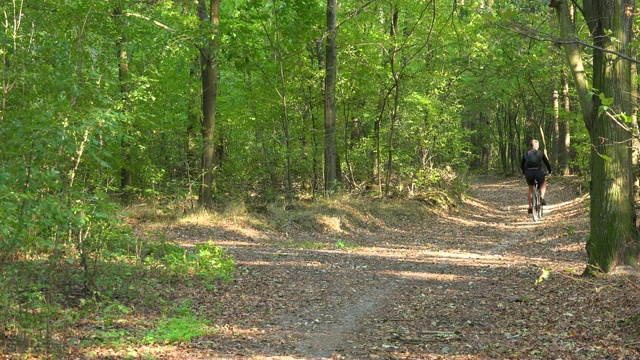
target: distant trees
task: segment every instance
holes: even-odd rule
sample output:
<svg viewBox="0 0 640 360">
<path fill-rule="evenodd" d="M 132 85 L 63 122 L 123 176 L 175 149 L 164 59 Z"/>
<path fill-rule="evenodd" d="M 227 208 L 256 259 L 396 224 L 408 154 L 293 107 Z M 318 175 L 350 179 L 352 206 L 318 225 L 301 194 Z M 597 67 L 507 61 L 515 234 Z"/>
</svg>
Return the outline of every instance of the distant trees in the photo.
<svg viewBox="0 0 640 360">
<path fill-rule="evenodd" d="M 13 112 L 15 101 L 33 91 L 35 95 L 59 93 L 60 97 L 46 100 L 59 116 L 69 110 L 90 112 L 100 126 L 90 126 L 75 184 L 138 197 L 151 194 L 197 197 L 202 206 L 229 196 L 244 198 L 246 193 L 260 194 L 254 199 L 267 199 L 280 192 L 319 192 L 340 183 L 349 191 L 376 184 L 378 192 L 390 195 L 441 183 L 446 167 L 465 172 L 471 165 L 511 172 L 526 136 L 541 130 L 550 140 L 554 133 L 549 129 L 551 82 L 560 75 L 549 46 L 524 39 L 493 24 L 510 15 L 529 21 L 534 16 L 546 16 L 541 6 L 528 5 L 522 10 L 511 2 L 440 4 L 434 2 L 392 1 L 342 2 L 313 0 L 254 2 L 200 0 L 192 3 L 119 1 L 106 6 L 83 0 L 71 2 L 50 2 L 46 7 L 24 6 L 20 20 L 5 22 L 2 117 L 9 123 L 21 115 Z M 62 13 L 68 20 L 44 29 L 41 20 L 57 20 Z M 66 63 L 46 57 L 51 53 L 68 54 Z M 97 109 L 101 108 L 111 121 L 98 120 Z M 29 57 L 40 66 L 19 66 Z M 41 80 L 29 83 L 30 76 Z M 86 129 L 78 129 L 81 139 Z M 55 81 L 56 75 L 68 80 Z"/>
<path fill-rule="evenodd" d="M 555 138 L 551 94 L 561 83 L 562 69 L 551 46 L 523 37 L 501 26 L 514 19 L 534 23 L 549 15 L 546 4 L 527 2 L 443 3 L 402 0 L 378 1 L 329 0 L 249 1 L 144 2 L 120 0 L 108 4 L 81 0 L 69 2 L 51 1 L 44 5 L 16 2 L 3 4 L 2 80 L 1 169 L 11 181 L 2 184 L 7 193 L 18 194 L 7 208 L 9 223 L 24 224 L 28 203 L 72 188 L 81 203 L 124 193 L 127 197 L 164 196 L 195 200 L 206 206 L 229 197 L 251 202 L 272 200 L 279 196 L 338 190 L 357 191 L 374 188 L 378 194 L 393 196 L 447 184 L 455 172 L 500 170 L 506 174 L 515 173 L 521 148 L 528 136 Z M 575 126 L 570 135 L 579 149 L 587 149 L 585 132 Z M 558 156 L 574 168 L 584 155 L 575 151 L 576 158 Z M 561 111 L 558 120 L 560 134 L 564 120 L 576 117 Z M 568 88 L 559 99 L 572 99 L 574 88 Z"/>
</svg>

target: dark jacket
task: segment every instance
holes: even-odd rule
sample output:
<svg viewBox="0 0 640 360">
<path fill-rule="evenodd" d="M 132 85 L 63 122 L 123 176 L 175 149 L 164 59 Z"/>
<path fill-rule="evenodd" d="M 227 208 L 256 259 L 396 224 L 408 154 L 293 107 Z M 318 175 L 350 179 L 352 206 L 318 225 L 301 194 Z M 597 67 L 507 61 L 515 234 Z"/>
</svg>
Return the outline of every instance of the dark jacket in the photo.
<svg viewBox="0 0 640 360">
<path fill-rule="evenodd" d="M 531 149 L 524 153 L 522 158 L 521 165 L 521 169 L 524 175 L 528 169 L 542 169 L 543 162 L 551 174 L 552 170 L 547 156 L 542 151 Z"/>
</svg>

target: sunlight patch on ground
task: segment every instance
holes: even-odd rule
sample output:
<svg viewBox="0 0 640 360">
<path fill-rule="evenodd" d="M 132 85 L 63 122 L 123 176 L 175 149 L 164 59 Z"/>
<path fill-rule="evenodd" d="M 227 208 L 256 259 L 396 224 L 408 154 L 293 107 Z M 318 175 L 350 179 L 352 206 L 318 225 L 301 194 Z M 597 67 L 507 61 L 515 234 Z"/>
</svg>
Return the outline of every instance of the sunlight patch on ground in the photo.
<svg viewBox="0 0 640 360">
<path fill-rule="evenodd" d="M 298 267 L 315 267 L 319 268 L 327 265 L 317 261 L 305 261 L 305 259 L 301 259 L 300 261 L 243 261 L 238 263 L 244 266 L 268 266 L 289 267 L 293 268 Z"/>
<path fill-rule="evenodd" d="M 508 181 L 503 181 L 491 183 L 484 183 L 480 186 L 484 189 L 488 189 L 503 190 L 507 188 L 517 188 L 524 187 L 524 182 L 521 183 L 519 179 Z"/>
<path fill-rule="evenodd" d="M 530 228 L 535 226 L 530 216 L 524 211 L 515 211 L 514 209 L 513 214 L 521 212 L 522 214 L 522 219 L 518 218 L 508 217 L 505 215 L 502 221 L 496 221 L 492 222 L 486 221 L 486 218 L 474 215 L 475 218 L 459 216 L 447 216 L 446 219 L 461 225 L 473 227 L 483 226 L 495 228 L 508 228 L 515 229 Z"/>
<path fill-rule="evenodd" d="M 342 229 L 341 223 L 342 223 L 340 218 L 339 217 L 323 215 L 318 218 L 318 222 L 324 227 L 326 231 L 331 231 L 337 233 L 341 233 L 345 232 Z"/>
<path fill-rule="evenodd" d="M 508 259 L 503 256 L 489 251 L 487 253 L 461 252 L 427 251 L 422 251 L 416 256 L 408 258 L 406 252 L 399 252 L 391 254 L 388 249 L 385 250 L 387 255 L 381 255 L 377 252 L 383 252 L 382 248 L 381 250 L 366 254 L 359 252 L 358 255 L 380 258 L 391 259 L 399 261 L 410 261 L 425 264 L 432 264 L 437 266 L 444 265 L 460 265 L 476 267 L 484 267 L 488 266 L 505 267 L 505 261 Z M 512 258 L 511 261 L 514 264 L 527 263 L 520 259 Z"/>
<path fill-rule="evenodd" d="M 222 247 L 226 249 L 232 247 L 257 247 L 264 245 L 260 243 L 254 243 L 245 241 L 225 240 L 211 240 L 216 246 Z M 176 241 L 176 245 L 177 244 L 186 248 L 190 248 L 194 247 L 197 243 L 205 243 L 209 240 L 198 242 L 191 238 L 188 238 L 181 241 Z"/>
<path fill-rule="evenodd" d="M 83 350 L 73 355 L 81 355 L 85 358 L 90 359 L 94 358 L 115 359 L 155 358 L 156 356 L 165 357 L 168 355 L 175 355 L 177 347 L 169 345 L 136 345 L 120 349 L 116 349 L 107 347 L 90 347 L 82 348 Z"/>
<path fill-rule="evenodd" d="M 585 242 L 577 242 L 573 243 L 560 245 L 555 246 L 553 250 L 562 251 L 580 251 L 584 250 Z"/>
<path fill-rule="evenodd" d="M 490 250 L 484 252 L 444 251 L 434 251 L 424 250 L 417 253 L 415 249 L 395 249 L 371 247 L 355 251 L 331 250 L 312 250 L 304 249 L 299 252 L 287 252 L 269 253 L 273 258 L 269 260 L 238 261 L 238 265 L 247 266 L 297 268 L 315 268 L 320 269 L 327 266 L 346 269 L 350 268 L 369 271 L 369 263 L 375 264 L 382 260 L 397 262 L 411 262 L 428 266 L 431 265 L 435 267 L 448 266 L 489 267 L 501 267 L 524 264 L 528 260 L 517 258 L 508 259 Z M 336 262 L 326 262 L 310 259 L 313 254 L 323 254 L 344 255 L 343 259 Z M 505 265 L 505 261 L 509 261 L 512 265 Z M 383 271 L 379 273 L 387 273 Z"/>
<path fill-rule="evenodd" d="M 382 274 L 403 278 L 417 280 L 428 280 L 442 282 L 466 281 L 473 280 L 478 279 L 474 277 L 462 276 L 451 274 L 434 273 L 426 272 L 422 272 L 402 271 L 398 272 L 384 271 Z"/>
<path fill-rule="evenodd" d="M 459 266 L 472 267 L 476 267 L 480 268 L 485 267 L 509 267 L 513 265 L 521 265 L 527 263 L 526 259 L 510 259 L 510 264 L 505 264 L 505 259 L 490 255 L 486 256 L 488 257 L 472 257 L 446 258 L 438 257 L 426 258 L 424 261 L 437 265 Z"/>
</svg>

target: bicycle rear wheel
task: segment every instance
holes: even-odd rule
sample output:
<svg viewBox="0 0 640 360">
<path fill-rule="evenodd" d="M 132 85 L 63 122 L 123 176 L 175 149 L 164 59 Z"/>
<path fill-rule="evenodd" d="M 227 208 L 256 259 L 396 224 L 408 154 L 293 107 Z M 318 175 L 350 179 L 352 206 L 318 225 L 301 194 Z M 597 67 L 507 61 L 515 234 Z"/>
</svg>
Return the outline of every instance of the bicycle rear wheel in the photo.
<svg viewBox="0 0 640 360">
<path fill-rule="evenodd" d="M 533 205 L 532 214 L 534 222 L 537 222 L 542 220 L 543 214 L 543 206 L 541 202 L 541 197 L 539 185 L 536 183 L 534 190 L 533 201 Z"/>
</svg>

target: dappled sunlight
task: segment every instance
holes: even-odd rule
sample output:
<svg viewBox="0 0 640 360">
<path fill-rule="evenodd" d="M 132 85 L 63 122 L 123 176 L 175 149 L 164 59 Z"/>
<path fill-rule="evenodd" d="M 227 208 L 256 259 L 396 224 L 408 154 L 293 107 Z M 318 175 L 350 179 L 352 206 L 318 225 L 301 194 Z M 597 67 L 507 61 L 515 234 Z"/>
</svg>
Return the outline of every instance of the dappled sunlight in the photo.
<svg viewBox="0 0 640 360">
<path fill-rule="evenodd" d="M 77 349 L 74 354 L 83 358 L 128 359 L 140 358 L 145 359 L 182 359 L 186 357 L 194 359 L 237 359 L 237 356 L 221 356 L 217 354 L 216 343 L 228 341 L 232 343 L 243 338 L 265 338 L 273 342 L 279 341 L 276 329 L 250 327 L 222 325 L 211 325 L 206 334 L 195 339 L 191 346 L 183 342 L 175 344 L 148 344 L 138 338 L 140 344 L 130 345 L 110 345 L 83 347 Z M 292 357 L 276 357 L 280 359 L 296 359 Z M 204 346 L 210 347 L 207 351 L 202 351 Z M 120 329 L 124 337 L 125 328 Z M 262 357 L 251 357 L 257 359 Z"/>
<path fill-rule="evenodd" d="M 88 359 L 95 358 L 114 359 L 137 358 L 165 358 L 173 356 L 181 352 L 175 345 L 165 345 L 158 344 L 154 345 L 137 345 L 124 347 L 120 349 L 109 346 L 97 346 L 83 347 L 76 350 L 74 355 Z"/>
<path fill-rule="evenodd" d="M 237 240 L 219 240 L 217 239 L 213 242 L 217 245 L 223 247 L 256 247 L 263 246 L 263 244 L 254 242 L 243 241 Z M 194 246 L 202 241 L 198 242 L 192 241 L 194 240 L 185 239 L 175 242 L 179 245 L 188 248 L 194 247 Z M 205 242 L 210 239 L 206 239 Z"/>
<path fill-rule="evenodd" d="M 416 280 L 420 280 L 438 283 L 442 282 L 443 283 L 460 282 L 479 281 L 477 280 L 487 279 L 483 277 L 468 276 L 464 276 L 452 274 L 430 273 L 426 272 L 406 271 L 402 271 L 398 272 L 381 272 L 384 274 L 400 278 Z"/>
<path fill-rule="evenodd" d="M 565 244 L 555 245 L 551 251 L 558 252 L 574 252 L 576 251 L 583 252 L 584 250 L 585 243 L 581 243 L 577 242 L 575 243 Z"/>
<path fill-rule="evenodd" d="M 387 248 L 364 248 L 352 251 L 326 250 L 299 250 L 294 253 L 262 252 L 264 259 L 248 261 L 239 260 L 237 264 L 243 267 L 255 269 L 265 267 L 281 269 L 282 273 L 294 276 L 299 271 L 310 271 L 332 272 L 333 274 L 363 271 L 391 277 L 404 278 L 408 274 L 415 274 L 409 277 L 414 279 L 435 280 L 442 282 L 459 279 L 460 268 L 480 270 L 490 268 L 495 269 L 526 265 L 527 259 L 516 257 L 508 258 L 502 255 L 467 252 L 421 251 L 406 249 L 391 250 Z M 415 270 L 397 270 L 403 268 L 411 268 Z M 392 271 L 388 269 L 397 269 Z"/>
</svg>

